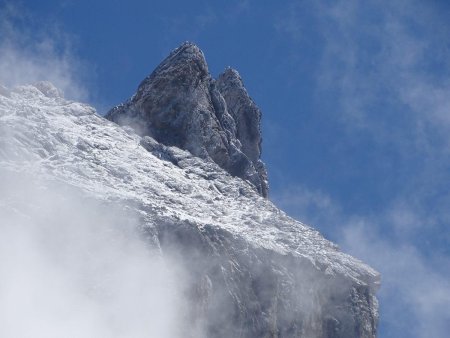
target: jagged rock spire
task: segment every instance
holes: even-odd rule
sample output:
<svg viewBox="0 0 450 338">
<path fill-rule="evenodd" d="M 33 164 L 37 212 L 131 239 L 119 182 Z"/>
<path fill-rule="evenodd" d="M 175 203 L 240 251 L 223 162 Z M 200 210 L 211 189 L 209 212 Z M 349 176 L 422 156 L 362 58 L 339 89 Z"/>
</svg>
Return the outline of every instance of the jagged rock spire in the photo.
<svg viewBox="0 0 450 338">
<path fill-rule="evenodd" d="M 267 175 L 264 164 L 260 159 L 261 151 L 261 137 L 260 126 L 261 112 L 249 96 L 237 71 L 229 68 L 215 80 L 211 77 L 203 52 L 193 43 L 186 42 L 170 53 L 152 73 L 141 82 L 136 93 L 131 99 L 108 112 L 107 118 L 121 125 L 128 125 L 134 128 L 139 134 L 151 136 L 161 143 L 190 151 L 193 155 L 213 161 L 233 175 L 249 181 L 262 196 L 267 197 L 268 191 Z"/>
<path fill-rule="evenodd" d="M 236 124 L 236 136 L 242 146 L 242 152 L 251 160 L 259 175 L 266 183 L 265 188 L 267 189 L 267 175 L 264 163 L 260 160 L 262 148 L 261 147 L 262 141 L 260 125 L 261 117 L 261 112 L 248 94 L 243 84 L 243 82 L 238 72 L 232 68 L 228 67 L 218 78 L 216 83 L 219 91 L 225 100 L 229 114 L 232 116 Z M 267 190 L 262 194 L 267 196 Z"/>
</svg>

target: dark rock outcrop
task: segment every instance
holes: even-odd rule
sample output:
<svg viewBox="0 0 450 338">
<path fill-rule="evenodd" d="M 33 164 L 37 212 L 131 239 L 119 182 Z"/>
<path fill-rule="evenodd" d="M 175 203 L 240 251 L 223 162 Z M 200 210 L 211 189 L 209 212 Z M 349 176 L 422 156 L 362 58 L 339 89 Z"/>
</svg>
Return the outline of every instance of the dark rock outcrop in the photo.
<svg viewBox="0 0 450 338">
<path fill-rule="evenodd" d="M 121 125 L 128 125 L 135 129 L 141 136 L 150 136 L 159 142 L 169 146 L 174 146 L 190 151 L 193 155 L 213 161 L 232 175 L 242 178 L 251 184 L 262 196 L 267 197 L 268 193 L 267 173 L 264 164 L 260 159 L 261 153 L 261 137 L 260 126 L 261 112 L 249 96 L 237 71 L 228 69 L 215 80 L 210 75 L 203 53 L 196 45 L 186 42 L 172 52 L 139 86 L 135 95 L 126 102 L 113 108 L 105 117 Z"/>
</svg>

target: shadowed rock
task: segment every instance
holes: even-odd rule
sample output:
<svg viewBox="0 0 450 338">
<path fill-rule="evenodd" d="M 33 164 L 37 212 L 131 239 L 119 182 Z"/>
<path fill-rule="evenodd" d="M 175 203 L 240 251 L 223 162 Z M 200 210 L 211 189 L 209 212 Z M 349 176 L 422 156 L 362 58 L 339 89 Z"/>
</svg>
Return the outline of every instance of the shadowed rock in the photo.
<svg viewBox="0 0 450 338">
<path fill-rule="evenodd" d="M 236 136 L 242 146 L 242 150 L 251 161 L 259 175 L 266 184 L 262 187 L 267 189 L 267 173 L 264 164 L 260 159 L 261 155 L 261 145 L 262 141 L 260 125 L 261 113 L 259 109 L 248 94 L 244 86 L 241 78 L 238 72 L 231 68 L 227 68 L 218 78 L 216 84 L 219 91 L 225 100 L 229 112 L 233 118 L 236 124 Z M 267 195 L 267 190 L 264 190 L 263 195 Z"/>
<path fill-rule="evenodd" d="M 268 191 L 268 184 L 265 166 L 260 159 L 261 152 L 260 111 L 248 95 L 237 72 L 228 68 L 216 81 L 210 76 L 203 52 L 194 44 L 186 42 L 172 52 L 139 86 L 135 95 L 126 102 L 112 109 L 105 117 L 121 125 L 129 125 L 141 135 L 151 136 L 159 142 L 169 146 L 174 146 L 187 150 L 196 156 L 213 161 L 232 175 L 242 178 L 251 184 L 262 196 L 267 197 Z"/>
</svg>

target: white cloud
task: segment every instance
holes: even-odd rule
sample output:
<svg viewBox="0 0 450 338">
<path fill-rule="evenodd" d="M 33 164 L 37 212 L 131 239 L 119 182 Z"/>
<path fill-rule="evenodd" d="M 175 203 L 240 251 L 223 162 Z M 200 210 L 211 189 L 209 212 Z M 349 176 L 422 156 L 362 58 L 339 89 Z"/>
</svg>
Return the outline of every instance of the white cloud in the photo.
<svg viewBox="0 0 450 338">
<path fill-rule="evenodd" d="M 399 143 L 399 138 L 408 138 L 412 132 L 415 141 L 406 141 L 408 148 L 426 152 L 437 132 L 442 138 L 442 147 L 450 148 L 450 114 L 450 99 L 448 94 L 450 90 L 450 49 L 449 45 L 450 27 L 443 16 L 439 15 L 436 4 L 428 2 L 395 0 L 390 2 L 343 0 L 333 2 L 323 1 L 290 4 L 278 17 L 274 27 L 281 33 L 291 37 L 296 51 L 308 39 L 304 35 L 312 31 L 318 36 L 316 43 L 321 48 L 320 63 L 317 72 L 316 95 L 320 102 L 330 91 L 337 95 L 333 118 L 340 120 L 351 130 L 363 130 L 371 134 L 376 141 L 387 143 Z"/>
<path fill-rule="evenodd" d="M 391 120 L 386 114 L 393 114 L 410 128 L 415 128 L 414 137 L 422 140 L 422 144 L 427 143 L 429 135 L 423 134 L 421 123 L 432 126 L 433 131 L 438 130 L 448 132 L 450 125 L 448 114 L 450 110 L 450 99 L 444 94 L 450 92 L 450 83 L 447 78 L 450 73 L 450 49 L 444 44 L 448 39 L 449 28 L 435 12 L 432 4 L 426 4 L 415 1 L 407 2 L 395 1 L 388 4 L 372 1 L 362 3 L 357 1 L 339 1 L 333 6 L 323 5 L 319 6 L 322 31 L 325 49 L 321 66 L 321 81 L 319 89 L 334 88 L 340 92 L 341 112 L 346 119 L 351 128 L 360 127 L 372 132 L 379 139 L 392 140 L 385 122 Z M 376 111 L 380 107 L 395 109 L 388 112 Z M 400 125 L 395 132 L 403 134 Z M 450 141 L 447 137 L 446 147 Z M 414 143 L 416 148 L 420 143 Z"/>
<path fill-rule="evenodd" d="M 318 190 L 312 190 L 305 186 L 296 185 L 282 190 L 280 192 L 276 192 L 272 198 L 275 202 L 275 204 L 285 210 L 288 210 L 291 215 L 306 223 L 313 225 L 319 223 L 323 225 L 335 223 L 333 222 L 340 215 L 341 211 L 337 205 L 332 200 L 330 196 L 323 192 Z M 326 213 L 322 212 L 326 209 Z"/>
<path fill-rule="evenodd" d="M 177 337 L 183 335 L 179 331 L 183 325 L 184 300 L 183 293 L 183 274 L 176 263 L 166 255 L 163 260 L 156 250 L 151 251 L 140 235 L 138 216 L 121 203 L 102 201 L 86 195 L 78 189 L 65 184 L 40 179 L 2 169 L 0 188 L 0 275 L 0 315 L 2 319 L 0 337 L 146 337 L 150 334 L 156 337 Z"/>
<path fill-rule="evenodd" d="M 389 241 L 381 234 L 376 233 L 377 226 L 366 220 L 361 219 L 357 222 L 347 224 L 343 229 L 343 237 L 341 241 L 341 245 L 382 272 L 382 287 L 379 293 L 381 300 L 381 315 L 385 324 L 384 333 L 388 335 L 397 332 L 403 332 L 406 336 L 423 338 L 430 337 L 444 337 L 448 334 L 450 319 L 450 275 L 436 269 L 434 257 L 427 257 L 413 246 L 403 242 Z"/>
<path fill-rule="evenodd" d="M 40 81 L 49 81 L 64 92 L 67 98 L 85 101 L 88 97 L 88 92 L 82 83 L 88 75 L 88 66 L 74 56 L 73 46 L 73 39 L 66 34 L 56 25 L 43 26 L 36 23 L 35 18 L 22 7 L 11 3 L 7 3 L 0 8 L 0 83 L 9 87 L 21 84 L 28 84 Z"/>
</svg>

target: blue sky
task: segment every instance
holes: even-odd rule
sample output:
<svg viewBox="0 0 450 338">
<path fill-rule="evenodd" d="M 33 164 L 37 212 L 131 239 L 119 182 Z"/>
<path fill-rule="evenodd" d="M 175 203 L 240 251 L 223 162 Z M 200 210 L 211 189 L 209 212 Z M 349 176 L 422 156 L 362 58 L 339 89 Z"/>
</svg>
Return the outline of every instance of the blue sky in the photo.
<svg viewBox="0 0 450 338">
<path fill-rule="evenodd" d="M 30 0 L 7 2 L 0 0 L 0 81 L 8 85 L 47 78 L 65 90 L 67 96 L 91 103 L 102 113 L 131 96 L 139 83 L 174 48 L 187 39 L 197 43 L 204 52 L 212 74 L 216 77 L 227 65 L 236 68 L 240 73 L 250 94 L 263 112 L 263 157 L 268 167 L 272 200 L 294 217 L 317 228 L 328 238 L 340 244 L 342 248 L 372 265 L 382 273 L 383 285 L 379 293 L 381 312 L 379 337 L 446 337 L 450 331 L 450 28 L 450 3 L 443 1 L 394 0 L 390 1 L 323 0 L 313 1 L 141 1 Z"/>
</svg>

